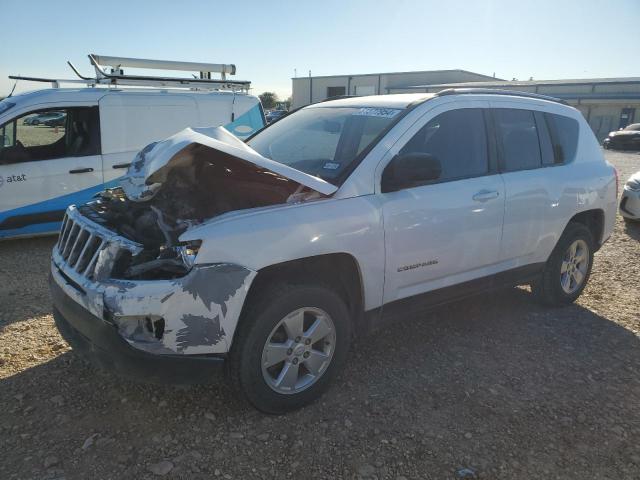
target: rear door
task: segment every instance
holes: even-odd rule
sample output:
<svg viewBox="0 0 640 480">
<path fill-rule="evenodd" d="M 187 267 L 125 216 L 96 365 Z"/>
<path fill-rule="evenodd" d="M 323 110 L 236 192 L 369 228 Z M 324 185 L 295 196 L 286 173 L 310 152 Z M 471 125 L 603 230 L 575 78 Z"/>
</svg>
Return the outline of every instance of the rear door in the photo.
<svg viewBox="0 0 640 480">
<path fill-rule="evenodd" d="M 67 205 L 84 203 L 103 187 L 100 148 L 100 130 L 97 107 L 56 107 L 31 112 L 10 120 L 0 127 L 0 133 L 5 140 L 0 147 L 0 238 L 5 237 L 53 232 L 59 228 L 59 224 Z"/>
<path fill-rule="evenodd" d="M 506 196 L 504 229 L 500 255 L 502 261 L 509 261 L 518 266 L 537 262 L 536 253 L 541 242 L 545 242 L 546 223 L 552 216 L 551 209 L 558 205 L 559 198 L 554 198 L 553 192 L 558 190 L 555 185 L 557 177 L 544 168 L 544 163 L 553 163 L 553 159 L 543 162 L 543 157 L 553 156 L 553 152 L 548 152 L 549 144 L 548 133 L 544 120 L 544 114 L 526 108 L 527 104 L 494 101 L 491 110 L 496 128 L 497 143 L 499 154 L 499 167 L 505 183 Z"/>
<path fill-rule="evenodd" d="M 428 114 L 422 124 L 413 127 L 390 153 L 391 157 L 398 153 L 427 153 L 440 159 L 443 172 L 437 181 L 419 186 L 408 186 L 399 190 L 381 194 L 385 234 L 386 257 L 384 299 L 385 303 L 433 290 L 483 276 L 498 260 L 504 207 L 504 189 L 502 180 L 495 167 L 487 132 L 484 107 L 488 107 L 488 102 L 471 101 L 462 103 L 470 108 L 439 107 Z"/>
</svg>

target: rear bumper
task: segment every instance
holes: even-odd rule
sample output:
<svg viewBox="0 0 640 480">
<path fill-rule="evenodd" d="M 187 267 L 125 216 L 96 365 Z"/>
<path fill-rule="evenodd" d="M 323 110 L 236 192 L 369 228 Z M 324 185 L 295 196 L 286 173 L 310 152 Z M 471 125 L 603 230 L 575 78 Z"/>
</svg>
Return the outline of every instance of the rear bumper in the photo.
<svg viewBox="0 0 640 480">
<path fill-rule="evenodd" d="M 115 371 L 124 376 L 138 380 L 155 383 L 192 384 L 212 383 L 220 378 L 224 362 L 224 356 L 204 355 L 156 355 L 131 347 L 119 334 L 116 326 L 94 315 L 66 294 L 53 278 L 50 278 L 50 286 L 54 307 L 53 312 L 56 325 L 64 339 L 79 353 L 99 367 Z"/>
</svg>

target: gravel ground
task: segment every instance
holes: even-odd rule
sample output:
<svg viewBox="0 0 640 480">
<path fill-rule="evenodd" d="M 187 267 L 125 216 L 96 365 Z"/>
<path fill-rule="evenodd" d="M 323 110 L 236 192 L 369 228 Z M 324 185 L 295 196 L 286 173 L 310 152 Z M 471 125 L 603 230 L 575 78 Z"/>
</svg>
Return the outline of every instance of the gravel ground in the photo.
<svg viewBox="0 0 640 480">
<path fill-rule="evenodd" d="M 47 238 L 0 243 L 0 478 L 9 479 L 164 478 L 374 478 L 383 479 L 470 478 L 616 479 L 640 477 L 640 226 L 626 226 L 619 217 L 614 237 L 597 253 L 590 284 L 575 306 L 552 310 L 537 306 L 526 289 L 513 289 L 471 299 L 405 321 L 364 340 L 351 354 L 344 374 L 319 403 L 284 417 L 268 417 L 236 402 L 224 385 L 184 389 L 137 384 L 92 369 L 73 354 L 54 328 L 47 285 L 49 253 L 55 239 Z M 605 152 L 621 173 L 621 182 L 640 167 L 640 154 Z"/>
</svg>

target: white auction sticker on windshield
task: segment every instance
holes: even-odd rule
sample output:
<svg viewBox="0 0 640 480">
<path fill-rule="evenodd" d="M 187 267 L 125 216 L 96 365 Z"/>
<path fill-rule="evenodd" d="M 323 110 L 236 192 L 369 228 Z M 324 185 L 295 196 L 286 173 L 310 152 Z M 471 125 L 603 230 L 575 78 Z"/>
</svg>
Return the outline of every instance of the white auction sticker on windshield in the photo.
<svg viewBox="0 0 640 480">
<path fill-rule="evenodd" d="M 396 116 L 402 110 L 398 109 L 387 108 L 373 107 L 364 107 L 353 113 L 353 115 L 362 116 L 368 116 L 388 118 L 392 118 Z"/>
</svg>

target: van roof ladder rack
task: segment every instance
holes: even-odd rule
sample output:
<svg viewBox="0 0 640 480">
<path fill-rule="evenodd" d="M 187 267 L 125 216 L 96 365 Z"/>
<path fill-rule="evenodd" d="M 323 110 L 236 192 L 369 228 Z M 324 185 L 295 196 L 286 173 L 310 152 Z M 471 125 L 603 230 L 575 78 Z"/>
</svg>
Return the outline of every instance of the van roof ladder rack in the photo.
<svg viewBox="0 0 640 480">
<path fill-rule="evenodd" d="M 187 88 L 195 90 L 227 90 L 248 92 L 251 82 L 249 81 L 227 79 L 227 75 L 235 75 L 236 67 L 232 64 L 221 64 L 143 59 L 107 56 L 92 54 L 88 54 L 89 60 L 95 71 L 96 77 L 83 76 L 71 62 L 67 62 L 79 79 L 57 79 L 15 76 L 8 76 L 12 79 L 45 82 L 51 83 L 54 88 L 58 88 L 61 83 L 70 83 L 83 84 L 93 87 L 98 85 L 119 86 L 134 86 L 164 88 Z M 191 72 L 193 77 L 174 77 L 143 75 L 128 75 L 124 73 L 123 67 Z M 220 73 L 220 79 L 212 78 L 212 73 Z M 198 72 L 197 77 L 193 72 Z"/>
<path fill-rule="evenodd" d="M 514 90 L 485 88 L 478 88 L 470 87 L 468 88 L 448 88 L 435 93 L 435 96 L 441 96 L 465 94 L 484 94 L 501 95 L 521 97 L 540 99 L 568 105 L 566 101 L 555 97 L 539 94 Z"/>
</svg>

